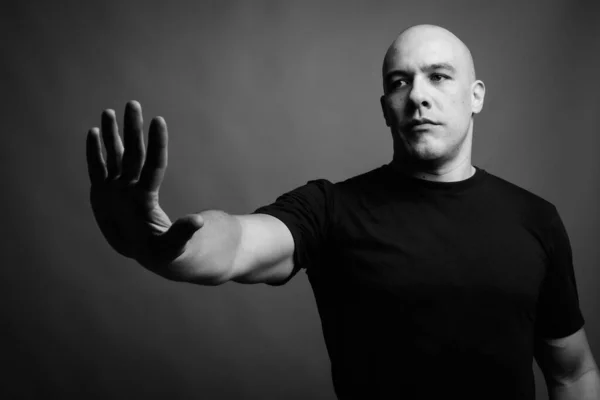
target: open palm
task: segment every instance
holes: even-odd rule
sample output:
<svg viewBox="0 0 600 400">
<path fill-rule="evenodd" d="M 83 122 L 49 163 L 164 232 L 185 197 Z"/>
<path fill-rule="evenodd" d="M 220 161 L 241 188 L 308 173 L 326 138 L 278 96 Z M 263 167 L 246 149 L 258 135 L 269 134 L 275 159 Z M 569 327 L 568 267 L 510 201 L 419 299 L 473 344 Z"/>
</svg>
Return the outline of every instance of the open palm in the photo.
<svg viewBox="0 0 600 400">
<path fill-rule="evenodd" d="M 98 128 L 93 128 L 87 133 L 86 150 L 89 177 L 91 182 L 90 197 L 91 205 L 98 225 L 109 244 L 120 254 L 134 259 L 147 268 L 164 276 L 168 276 L 169 271 L 165 269 L 169 264 L 184 252 L 186 244 L 195 231 L 202 226 L 202 217 L 192 215 L 180 219 L 173 223 L 159 205 L 159 190 L 167 165 L 167 153 L 168 136 L 166 123 L 160 116 L 152 119 L 149 130 L 147 155 L 144 145 L 142 112 L 139 103 L 132 101 L 126 104 L 124 120 L 124 147 L 118 132 L 118 126 L 114 111 L 108 109 L 101 114 L 101 135 Z M 102 154 L 102 140 L 106 150 L 106 162 Z"/>
</svg>

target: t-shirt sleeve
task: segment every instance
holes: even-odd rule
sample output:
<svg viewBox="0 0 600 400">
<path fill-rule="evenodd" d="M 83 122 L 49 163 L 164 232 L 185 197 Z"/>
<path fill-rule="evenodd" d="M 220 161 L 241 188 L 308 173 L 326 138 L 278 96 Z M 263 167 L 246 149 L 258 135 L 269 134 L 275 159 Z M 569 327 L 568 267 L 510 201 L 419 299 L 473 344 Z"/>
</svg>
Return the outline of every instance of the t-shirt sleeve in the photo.
<svg viewBox="0 0 600 400">
<path fill-rule="evenodd" d="M 315 264 L 326 243 L 330 224 L 333 195 L 333 185 L 329 180 L 323 179 L 310 180 L 304 185 L 296 188 L 278 197 L 275 202 L 258 208 L 251 214 L 268 214 L 281 220 L 289 229 L 293 238 L 295 247 L 293 257 L 294 267 L 290 277 L 279 285 L 285 284 L 302 268 L 306 269 Z"/>
<path fill-rule="evenodd" d="M 557 211 L 549 227 L 548 244 L 548 268 L 539 294 L 536 319 L 536 335 L 548 339 L 562 338 L 574 333 L 584 325 L 584 319 L 580 310 L 570 242 L 566 229 Z"/>
</svg>

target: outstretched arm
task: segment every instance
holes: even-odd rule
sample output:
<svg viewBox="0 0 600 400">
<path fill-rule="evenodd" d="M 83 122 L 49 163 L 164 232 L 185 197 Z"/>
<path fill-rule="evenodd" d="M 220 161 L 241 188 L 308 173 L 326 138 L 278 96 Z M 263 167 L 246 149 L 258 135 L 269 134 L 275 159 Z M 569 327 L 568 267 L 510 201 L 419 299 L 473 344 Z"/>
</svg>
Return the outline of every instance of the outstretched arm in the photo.
<svg viewBox="0 0 600 400">
<path fill-rule="evenodd" d="M 123 143 L 119 135 L 117 121 L 113 110 L 104 110 L 101 119 L 101 130 L 95 127 L 88 131 L 86 149 L 89 176 L 91 181 L 90 202 L 98 225 L 109 244 L 119 253 L 135 260 L 149 270 L 171 280 L 184 281 L 206 285 L 216 285 L 232 280 L 242 283 L 262 283 L 276 284 L 286 278 L 292 272 L 293 239 L 285 224 L 272 216 L 259 214 L 234 216 L 219 210 L 208 210 L 182 217 L 173 223 L 159 205 L 159 191 L 167 166 L 168 135 L 166 122 L 160 117 L 154 118 L 150 123 L 147 152 L 144 145 L 142 109 L 139 103 L 132 101 L 126 104 L 123 128 Z M 102 152 L 102 141 L 106 150 L 106 162 Z"/>
</svg>

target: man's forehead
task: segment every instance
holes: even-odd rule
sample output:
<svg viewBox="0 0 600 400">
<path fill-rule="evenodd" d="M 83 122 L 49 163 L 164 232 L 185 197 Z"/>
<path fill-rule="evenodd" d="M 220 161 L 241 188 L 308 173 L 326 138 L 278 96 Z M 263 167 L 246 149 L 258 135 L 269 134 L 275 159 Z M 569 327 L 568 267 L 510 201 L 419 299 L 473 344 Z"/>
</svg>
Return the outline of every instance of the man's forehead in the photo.
<svg viewBox="0 0 600 400">
<path fill-rule="evenodd" d="M 407 41 L 396 42 L 391 46 L 385 59 L 385 66 L 387 70 L 400 68 L 401 69 L 419 69 L 432 64 L 440 64 L 445 63 L 453 65 L 457 67 L 460 55 L 455 47 L 449 44 L 447 41 L 432 38 L 428 40 L 424 40 L 407 42 Z"/>
<path fill-rule="evenodd" d="M 382 72 L 384 76 L 392 70 L 406 71 L 421 70 L 432 65 L 451 65 L 456 71 L 467 70 L 472 62 L 470 54 L 464 43 L 451 33 L 443 28 L 416 27 L 405 30 L 392 44 L 385 55 Z"/>
</svg>

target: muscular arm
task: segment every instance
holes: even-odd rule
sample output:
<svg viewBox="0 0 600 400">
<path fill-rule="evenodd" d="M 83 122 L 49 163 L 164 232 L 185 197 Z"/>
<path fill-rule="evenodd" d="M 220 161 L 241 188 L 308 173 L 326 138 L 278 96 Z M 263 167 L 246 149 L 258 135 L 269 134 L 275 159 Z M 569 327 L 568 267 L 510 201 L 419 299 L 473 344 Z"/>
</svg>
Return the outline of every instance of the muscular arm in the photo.
<svg viewBox="0 0 600 400">
<path fill-rule="evenodd" d="M 236 282 L 245 284 L 264 283 L 275 286 L 285 281 L 292 274 L 293 266 L 294 241 L 291 232 L 283 222 L 273 216 L 265 214 L 252 214 L 248 215 L 236 216 L 241 226 L 241 236 L 236 258 L 232 266 L 230 279 Z"/>
<path fill-rule="evenodd" d="M 123 126 L 124 130 L 122 142 L 114 110 L 107 109 L 102 113 L 100 130 L 96 127 L 89 129 L 86 141 L 86 154 L 91 185 L 90 202 L 98 225 L 110 246 L 119 253 L 135 260 L 149 270 L 168 279 L 207 285 L 217 285 L 231 280 L 242 283 L 261 283 L 276 284 L 288 277 L 292 270 L 292 256 L 295 248 L 292 236 L 285 224 L 274 217 L 264 214 L 241 215 L 235 216 L 219 210 L 209 210 L 185 216 L 173 222 L 159 205 L 159 190 L 167 167 L 168 151 L 168 135 L 166 123 L 163 118 L 155 117 L 150 124 L 147 150 L 144 144 L 142 111 L 139 102 L 131 101 L 126 106 Z M 102 151 L 102 143 L 106 151 L 106 161 Z"/>
<path fill-rule="evenodd" d="M 573 334 L 564 338 L 556 339 L 550 339 L 536 338 L 535 347 L 535 358 L 544 375 L 546 382 L 550 399 L 555 400 L 600 400 L 600 376 L 583 328 Z"/>
<path fill-rule="evenodd" d="M 231 281 L 248 284 L 263 283 L 276 285 L 284 280 L 292 273 L 294 244 L 290 231 L 283 222 L 267 214 L 231 215 L 219 210 L 209 210 L 200 213 L 205 222 L 202 228 L 196 232 L 190 241 L 187 252 L 175 261 L 177 270 L 182 274 L 172 279 L 207 285 L 216 285 Z"/>
</svg>

